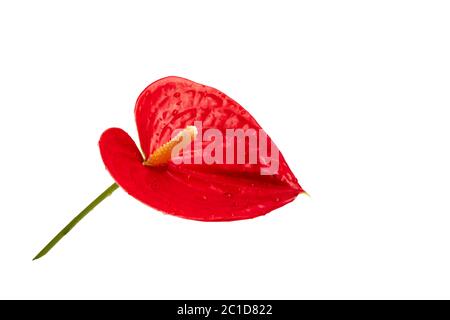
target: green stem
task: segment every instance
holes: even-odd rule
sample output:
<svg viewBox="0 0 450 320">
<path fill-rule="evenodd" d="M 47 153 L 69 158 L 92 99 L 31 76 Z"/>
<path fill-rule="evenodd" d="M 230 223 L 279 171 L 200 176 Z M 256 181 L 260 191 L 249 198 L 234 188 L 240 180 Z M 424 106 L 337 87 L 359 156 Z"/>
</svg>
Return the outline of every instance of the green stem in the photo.
<svg viewBox="0 0 450 320">
<path fill-rule="evenodd" d="M 119 186 L 115 183 L 110 186 L 101 194 L 93 201 L 82 211 L 71 221 L 45 246 L 33 259 L 34 260 L 38 259 L 47 254 L 65 235 L 102 201 L 113 193 Z"/>
</svg>

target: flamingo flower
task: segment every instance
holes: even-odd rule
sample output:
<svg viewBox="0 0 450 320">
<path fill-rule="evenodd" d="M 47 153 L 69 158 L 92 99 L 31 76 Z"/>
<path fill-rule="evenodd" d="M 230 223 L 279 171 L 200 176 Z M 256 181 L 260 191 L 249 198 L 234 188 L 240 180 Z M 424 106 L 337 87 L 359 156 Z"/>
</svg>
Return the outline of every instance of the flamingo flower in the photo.
<svg viewBox="0 0 450 320">
<path fill-rule="evenodd" d="M 102 160 L 115 182 L 78 215 L 39 252 L 35 259 L 42 257 L 90 211 L 120 186 L 130 195 L 147 205 L 162 212 L 183 218 L 204 221 L 230 221 L 254 218 L 265 214 L 294 200 L 303 190 L 274 143 L 249 112 L 228 96 L 216 89 L 179 77 L 166 77 L 150 84 L 138 97 L 135 108 L 135 115 L 141 150 L 126 132 L 118 128 L 107 129 L 100 138 L 99 144 Z"/>
</svg>

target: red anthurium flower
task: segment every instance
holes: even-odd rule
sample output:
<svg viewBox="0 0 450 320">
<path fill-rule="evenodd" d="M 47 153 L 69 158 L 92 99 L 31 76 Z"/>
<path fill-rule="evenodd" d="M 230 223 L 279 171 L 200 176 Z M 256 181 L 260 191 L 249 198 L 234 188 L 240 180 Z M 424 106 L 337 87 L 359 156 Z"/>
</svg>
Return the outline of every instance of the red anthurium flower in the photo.
<svg viewBox="0 0 450 320">
<path fill-rule="evenodd" d="M 205 221 L 216 221 L 246 219 L 264 214 L 293 200 L 303 190 L 280 154 L 278 172 L 273 175 L 261 175 L 261 163 L 250 165 L 232 163 L 220 164 L 194 163 L 195 150 L 191 154 L 191 164 L 175 164 L 170 160 L 164 168 L 146 166 L 142 164 L 161 146 L 169 141 L 175 129 L 183 129 L 196 123 L 201 123 L 203 133 L 212 128 L 220 131 L 222 137 L 226 137 L 226 129 L 254 129 L 254 133 L 262 129 L 252 116 L 236 102 L 218 90 L 179 77 L 167 77 L 153 83 L 144 90 L 137 100 L 135 111 L 136 120 L 143 156 L 134 142 L 123 130 L 114 128 L 106 131 L 100 139 L 100 149 L 104 163 L 116 182 L 132 196 L 158 210 L 186 218 Z M 226 155 L 226 147 L 223 139 L 219 142 L 222 154 Z M 203 151 L 210 141 L 201 141 Z M 250 148 L 245 148 L 244 153 L 248 153 Z M 252 150 L 259 156 L 258 149 Z M 266 145 L 271 145 L 269 137 Z M 233 158 L 237 158 L 236 151 Z"/>
<path fill-rule="evenodd" d="M 303 191 L 277 147 L 251 115 L 235 101 L 216 89 L 177 77 L 167 77 L 152 83 L 141 94 L 136 103 L 135 114 L 142 153 L 126 132 L 117 128 L 108 129 L 102 135 L 99 142 L 101 155 L 106 167 L 116 182 L 101 195 L 51 241 L 35 258 L 43 256 L 88 212 L 119 186 L 138 200 L 160 211 L 184 218 L 205 221 L 228 221 L 253 218 L 267 213 L 292 201 Z"/>
</svg>

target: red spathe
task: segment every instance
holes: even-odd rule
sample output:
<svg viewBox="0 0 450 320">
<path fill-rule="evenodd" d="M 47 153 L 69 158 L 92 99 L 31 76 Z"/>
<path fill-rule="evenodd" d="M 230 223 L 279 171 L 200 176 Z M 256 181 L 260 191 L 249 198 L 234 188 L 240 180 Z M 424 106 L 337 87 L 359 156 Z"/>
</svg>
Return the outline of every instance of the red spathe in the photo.
<svg viewBox="0 0 450 320">
<path fill-rule="evenodd" d="M 150 167 L 142 165 L 144 158 L 133 140 L 122 129 L 110 128 L 102 134 L 99 144 L 102 158 L 108 170 L 116 182 L 133 197 L 160 211 L 184 218 L 205 221 L 228 221 L 253 218 L 267 213 L 292 201 L 303 191 L 281 154 L 279 154 L 279 169 L 276 175 L 261 175 L 260 170 L 264 165 L 260 163 L 251 165 L 235 164 L 193 164 L 176 164 L 172 161 L 165 167 Z M 204 130 L 211 128 L 217 129 L 225 136 L 225 129 L 253 129 L 257 131 L 262 129 L 252 116 L 236 102 L 218 90 L 178 77 L 167 77 L 154 82 L 145 89 L 138 98 L 135 109 L 136 121 L 142 150 L 146 159 L 160 146 L 171 139 L 172 131 L 194 125 L 194 121 L 201 121 Z M 268 146 L 272 142 L 268 137 Z"/>
</svg>

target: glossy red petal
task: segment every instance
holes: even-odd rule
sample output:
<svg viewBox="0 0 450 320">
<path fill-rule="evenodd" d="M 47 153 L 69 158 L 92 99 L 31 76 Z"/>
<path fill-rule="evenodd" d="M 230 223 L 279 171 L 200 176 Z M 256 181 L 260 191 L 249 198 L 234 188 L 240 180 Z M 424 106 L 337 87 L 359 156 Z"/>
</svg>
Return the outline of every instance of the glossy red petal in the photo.
<svg viewBox="0 0 450 320">
<path fill-rule="evenodd" d="M 220 221 L 246 219 L 262 215 L 275 209 L 293 200 L 299 193 L 303 191 L 280 152 L 278 174 L 262 176 L 259 171 L 265 165 L 264 160 L 252 165 L 226 164 L 177 164 L 170 162 L 167 167 L 159 168 L 146 167 L 142 163 L 144 159 L 133 141 L 123 130 L 114 128 L 106 131 L 100 139 L 100 148 L 103 160 L 108 170 L 119 185 L 131 195 L 141 201 L 161 211 L 185 218 L 206 221 Z M 236 102 L 216 89 L 195 83 L 186 79 L 175 77 L 168 77 L 155 82 L 145 89 L 138 99 L 135 112 L 141 146 L 146 158 L 157 148 L 170 139 L 174 129 L 182 129 L 196 121 L 202 121 L 203 129 L 214 128 L 225 134 L 225 130 L 231 128 L 263 130 L 252 116 Z"/>
</svg>

